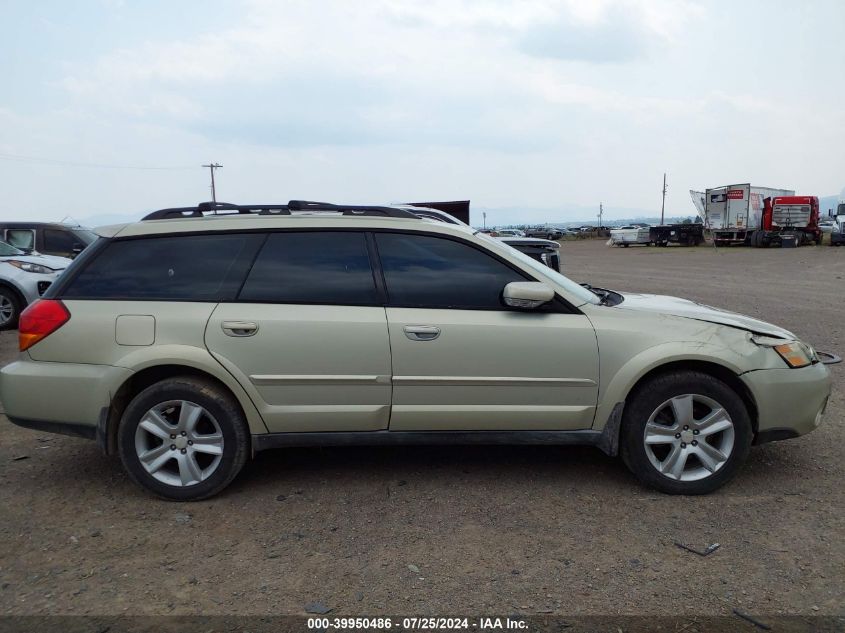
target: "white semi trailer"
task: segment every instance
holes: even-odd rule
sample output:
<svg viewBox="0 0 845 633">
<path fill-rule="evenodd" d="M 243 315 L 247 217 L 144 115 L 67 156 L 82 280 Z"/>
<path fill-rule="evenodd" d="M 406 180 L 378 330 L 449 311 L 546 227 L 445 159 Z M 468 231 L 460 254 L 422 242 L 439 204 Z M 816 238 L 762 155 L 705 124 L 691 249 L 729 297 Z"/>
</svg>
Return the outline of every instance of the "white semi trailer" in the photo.
<svg viewBox="0 0 845 633">
<path fill-rule="evenodd" d="M 830 214 L 835 223 L 831 236 L 831 245 L 836 246 L 845 245 L 845 188 L 843 188 L 838 201 L 836 210 L 831 212 Z"/>
<path fill-rule="evenodd" d="M 796 195 L 794 190 L 779 189 L 764 187 L 755 187 L 745 183 L 712 188 L 705 191 L 703 199 L 705 228 L 709 229 L 716 244 L 748 243 L 752 232 L 763 229 L 762 220 L 765 199 L 771 197 Z M 693 201 L 696 202 L 696 196 L 692 195 Z"/>
</svg>

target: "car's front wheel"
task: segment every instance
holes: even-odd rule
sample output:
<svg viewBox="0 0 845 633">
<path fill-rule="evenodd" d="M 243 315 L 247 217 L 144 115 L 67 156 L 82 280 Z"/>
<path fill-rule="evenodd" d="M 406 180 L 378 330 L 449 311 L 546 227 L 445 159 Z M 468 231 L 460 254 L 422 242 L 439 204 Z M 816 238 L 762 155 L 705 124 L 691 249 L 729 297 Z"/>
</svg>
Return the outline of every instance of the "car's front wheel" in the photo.
<svg viewBox="0 0 845 633">
<path fill-rule="evenodd" d="M 645 484 L 669 494 L 705 494 L 717 489 L 731 479 L 745 460 L 750 450 L 753 434 L 750 418 L 744 402 L 731 387 L 711 375 L 692 371 L 684 371 L 660 375 L 639 386 L 625 405 L 620 446 L 623 459 L 631 471 Z"/>
<path fill-rule="evenodd" d="M 125 410 L 118 429 L 119 456 L 131 479 L 146 489 L 162 497 L 173 500 L 190 501 L 203 499 L 218 493 L 230 483 L 242 468 L 248 456 L 250 435 L 242 411 L 233 397 L 211 381 L 191 376 L 168 378 L 150 386 L 134 397 Z"/>
</svg>

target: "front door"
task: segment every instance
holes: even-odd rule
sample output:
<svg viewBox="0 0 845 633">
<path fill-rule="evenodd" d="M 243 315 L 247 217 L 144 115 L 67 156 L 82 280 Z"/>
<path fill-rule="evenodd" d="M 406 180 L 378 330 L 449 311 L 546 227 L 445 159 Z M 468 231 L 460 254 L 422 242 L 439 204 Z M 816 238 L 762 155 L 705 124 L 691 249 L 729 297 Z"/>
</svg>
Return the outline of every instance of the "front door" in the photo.
<svg viewBox="0 0 845 633">
<path fill-rule="evenodd" d="M 391 397 L 390 351 L 385 311 L 376 290 L 364 232 L 272 232 L 258 256 L 236 302 L 218 304 L 206 328 L 206 344 L 210 351 L 247 389 L 271 432 L 364 431 L 387 429 Z"/>
<path fill-rule="evenodd" d="M 592 424 L 598 392 L 598 351 L 594 330 L 586 316 L 560 308 L 526 313 L 507 308 L 501 302 L 502 289 L 508 282 L 532 280 L 502 261 L 464 241 L 430 235 L 407 233 L 376 233 L 376 241 L 388 293 L 387 315 L 393 362 L 393 401 L 390 430 L 550 430 L 589 429 Z"/>
</svg>

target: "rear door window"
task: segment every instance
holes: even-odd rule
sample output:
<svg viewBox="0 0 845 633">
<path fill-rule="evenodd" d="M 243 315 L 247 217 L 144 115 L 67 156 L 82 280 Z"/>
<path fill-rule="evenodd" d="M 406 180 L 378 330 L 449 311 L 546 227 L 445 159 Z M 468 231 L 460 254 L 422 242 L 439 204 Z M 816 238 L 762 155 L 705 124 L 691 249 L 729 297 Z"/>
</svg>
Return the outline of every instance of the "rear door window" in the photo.
<svg viewBox="0 0 845 633">
<path fill-rule="evenodd" d="M 114 241 L 107 245 L 69 284 L 61 296 L 71 299 L 134 299 L 184 301 L 217 301 L 234 298 L 247 272 L 254 255 L 264 236 L 256 234 L 214 234 L 206 235 L 156 237 Z"/>
<path fill-rule="evenodd" d="M 356 305 L 380 305 L 368 253 L 364 232 L 326 232 L 295 232 L 271 233 L 259 254 L 239 296 L 241 301 L 300 304 Z"/>
</svg>

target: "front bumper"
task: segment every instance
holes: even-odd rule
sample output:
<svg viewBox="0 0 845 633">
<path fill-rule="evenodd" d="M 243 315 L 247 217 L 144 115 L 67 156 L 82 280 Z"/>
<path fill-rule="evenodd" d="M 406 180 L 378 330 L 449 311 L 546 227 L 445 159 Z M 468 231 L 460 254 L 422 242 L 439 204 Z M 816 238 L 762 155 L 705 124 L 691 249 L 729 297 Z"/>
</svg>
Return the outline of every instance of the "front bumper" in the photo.
<svg viewBox="0 0 845 633">
<path fill-rule="evenodd" d="M 84 437 L 94 438 L 103 409 L 109 406 L 114 392 L 134 372 L 124 368 L 102 365 L 31 361 L 24 353 L 20 359 L 0 369 L 0 400 L 10 421 L 24 427 Z"/>
<path fill-rule="evenodd" d="M 758 420 L 758 431 L 755 443 L 761 443 L 800 436 L 815 430 L 821 423 L 831 391 L 831 378 L 827 368 L 822 362 L 799 369 L 769 369 L 748 372 L 740 376 L 752 395 L 757 406 Z"/>
<path fill-rule="evenodd" d="M 60 273 L 43 274 L 20 271 L 11 280 L 21 293 L 26 301 L 27 305 L 40 298 L 50 285 L 58 279 Z"/>
</svg>

